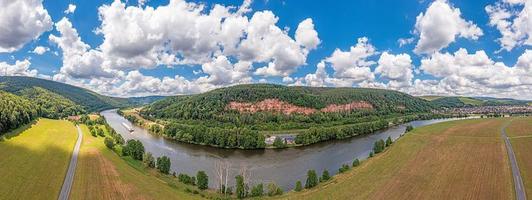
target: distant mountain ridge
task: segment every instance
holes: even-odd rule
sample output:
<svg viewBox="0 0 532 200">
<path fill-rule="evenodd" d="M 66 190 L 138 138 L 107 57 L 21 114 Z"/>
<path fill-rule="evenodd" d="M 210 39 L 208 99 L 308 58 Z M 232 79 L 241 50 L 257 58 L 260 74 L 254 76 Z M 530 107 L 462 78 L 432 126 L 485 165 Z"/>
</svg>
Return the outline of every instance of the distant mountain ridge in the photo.
<svg viewBox="0 0 532 200">
<path fill-rule="evenodd" d="M 420 96 L 420 98 L 430 101 L 433 104 L 438 107 L 445 107 L 449 108 L 458 107 L 486 106 L 491 106 L 512 105 L 531 105 L 532 101 L 520 100 L 509 98 L 505 98 L 483 97 L 475 97 L 453 96 Z"/>
<path fill-rule="evenodd" d="M 54 81 L 37 78 L 20 76 L 0 76 L 0 90 L 6 91 L 17 95 L 21 95 L 30 88 L 41 88 L 65 98 L 73 102 L 78 105 L 82 106 L 85 111 L 92 112 L 101 111 L 107 109 L 125 107 L 150 103 L 165 97 L 159 96 L 138 97 L 130 98 L 121 98 L 105 96 L 89 90 L 71 85 Z"/>
</svg>

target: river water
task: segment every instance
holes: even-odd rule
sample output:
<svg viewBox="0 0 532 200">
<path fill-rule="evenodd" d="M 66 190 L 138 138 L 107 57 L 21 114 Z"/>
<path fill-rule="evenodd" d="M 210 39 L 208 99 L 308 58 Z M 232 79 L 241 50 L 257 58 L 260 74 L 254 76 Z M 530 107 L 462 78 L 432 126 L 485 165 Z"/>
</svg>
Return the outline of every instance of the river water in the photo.
<svg viewBox="0 0 532 200">
<path fill-rule="evenodd" d="M 304 184 L 306 177 L 307 170 L 314 169 L 320 175 L 325 168 L 332 175 L 337 173 L 342 164 L 350 165 L 355 158 L 362 160 L 366 159 L 372 150 L 375 141 L 389 137 L 395 140 L 404 133 L 408 124 L 417 127 L 457 119 L 442 119 L 414 121 L 406 124 L 395 126 L 373 134 L 354 137 L 348 139 L 323 142 L 307 146 L 283 149 L 266 149 L 256 150 L 224 149 L 206 146 L 182 143 L 151 134 L 146 130 L 132 124 L 117 113 L 115 109 L 101 112 L 110 126 L 123 136 L 125 140 L 132 139 L 137 139 L 141 141 L 147 151 L 152 153 L 156 157 L 167 155 L 171 161 L 171 171 L 178 173 L 184 173 L 194 176 L 199 169 L 205 171 L 209 177 L 209 187 L 218 188 L 215 169 L 215 163 L 221 160 L 230 164 L 229 186 L 234 185 L 234 178 L 244 167 L 249 172 L 251 184 L 274 182 L 282 187 L 285 191 L 295 187 L 295 183 L 298 179 Z M 122 123 L 134 128 L 134 132 L 129 132 Z"/>
</svg>

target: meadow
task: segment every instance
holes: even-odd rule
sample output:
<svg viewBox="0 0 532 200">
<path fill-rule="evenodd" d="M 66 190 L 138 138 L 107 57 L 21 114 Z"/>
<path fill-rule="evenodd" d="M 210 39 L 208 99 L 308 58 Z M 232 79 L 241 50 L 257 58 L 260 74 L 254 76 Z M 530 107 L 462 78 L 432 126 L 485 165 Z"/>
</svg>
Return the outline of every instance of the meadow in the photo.
<svg viewBox="0 0 532 200">
<path fill-rule="evenodd" d="M 383 153 L 364 161 L 361 165 L 335 177 L 331 181 L 321 184 L 315 188 L 304 190 L 300 192 L 291 192 L 281 197 L 285 199 L 510 199 L 514 198 L 512 179 L 508 159 L 503 141 L 500 135 L 500 128 L 509 119 L 476 119 L 441 123 L 415 129 L 401 138 Z"/>
<path fill-rule="evenodd" d="M 2 178 L 2 184 L 0 184 L 0 195 L 1 199 L 57 199 L 68 167 L 73 148 L 77 139 L 77 132 L 75 126 L 70 122 L 62 120 L 40 119 L 35 123 L 15 136 L 0 142 L 0 175 Z"/>
<path fill-rule="evenodd" d="M 517 161 L 521 174 L 526 193 L 528 198 L 532 198 L 532 161 L 530 152 L 532 152 L 532 117 L 525 118 L 518 118 L 512 121 L 510 125 L 507 128 L 507 133 L 513 146 Z"/>
</svg>

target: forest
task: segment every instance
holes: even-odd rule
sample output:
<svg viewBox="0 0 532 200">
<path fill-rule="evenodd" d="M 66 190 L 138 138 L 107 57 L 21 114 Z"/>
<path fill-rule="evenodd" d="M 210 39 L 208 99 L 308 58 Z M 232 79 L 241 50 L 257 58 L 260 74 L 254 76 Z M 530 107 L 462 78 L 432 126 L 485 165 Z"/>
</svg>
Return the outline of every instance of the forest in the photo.
<svg viewBox="0 0 532 200">
<path fill-rule="evenodd" d="M 31 102 L 24 98 L 6 92 L 0 91 L 0 134 L 4 133 L 12 129 L 14 129 L 31 122 L 34 119 L 39 116 L 39 108 Z"/>
</svg>

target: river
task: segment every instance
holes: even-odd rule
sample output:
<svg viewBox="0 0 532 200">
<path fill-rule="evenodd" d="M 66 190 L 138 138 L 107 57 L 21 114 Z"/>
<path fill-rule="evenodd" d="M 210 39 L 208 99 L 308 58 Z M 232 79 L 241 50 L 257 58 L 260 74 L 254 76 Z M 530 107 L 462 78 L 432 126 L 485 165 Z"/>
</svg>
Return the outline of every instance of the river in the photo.
<svg viewBox="0 0 532 200">
<path fill-rule="evenodd" d="M 167 155 L 171 161 L 171 171 L 178 173 L 184 173 L 194 176 L 199 169 L 205 171 L 209 177 L 209 187 L 218 188 L 215 170 L 215 162 L 223 160 L 231 165 L 229 185 L 234 185 L 234 178 L 242 168 L 246 168 L 250 175 L 250 182 L 253 184 L 274 182 L 280 186 L 286 191 L 295 187 L 295 182 L 299 179 L 304 185 L 306 178 L 307 169 L 315 169 L 319 176 L 325 168 L 333 175 L 337 173 L 342 164 L 351 164 L 355 158 L 362 160 L 366 159 L 373 147 L 375 141 L 391 137 L 394 141 L 404 133 L 408 124 L 417 127 L 457 119 L 442 119 L 414 121 L 406 124 L 395 126 L 373 134 L 354 137 L 348 139 L 323 142 L 307 146 L 283 149 L 264 149 L 256 150 L 224 149 L 206 146 L 182 143 L 150 134 L 144 129 L 134 125 L 118 114 L 115 109 L 101 112 L 110 126 L 123 136 L 125 140 L 132 139 L 138 139 L 143 143 L 146 151 L 150 152 L 156 157 Z M 135 131 L 129 132 L 122 123 L 132 127 Z"/>
</svg>

